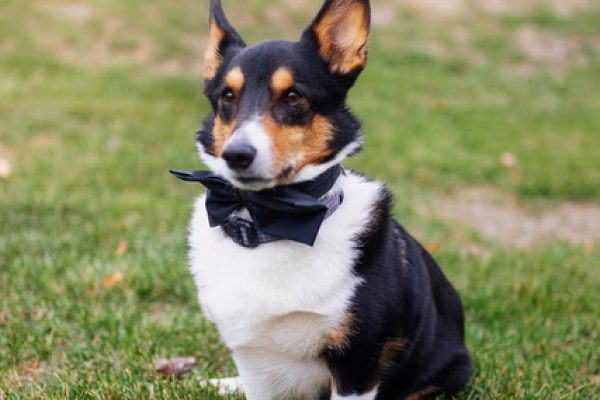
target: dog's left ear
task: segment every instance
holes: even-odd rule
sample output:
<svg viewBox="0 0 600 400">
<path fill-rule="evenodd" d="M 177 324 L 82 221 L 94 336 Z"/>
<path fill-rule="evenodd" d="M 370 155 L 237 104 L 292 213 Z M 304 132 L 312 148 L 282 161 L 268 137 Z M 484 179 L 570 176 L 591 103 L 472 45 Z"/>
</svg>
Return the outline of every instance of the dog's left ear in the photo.
<svg viewBox="0 0 600 400">
<path fill-rule="evenodd" d="M 216 73 L 218 68 L 226 56 L 228 52 L 238 50 L 246 46 L 245 42 L 229 22 L 223 11 L 220 0 L 210 0 L 209 34 L 206 51 L 204 57 L 204 78 L 207 80 L 213 79 Z"/>
<path fill-rule="evenodd" d="M 302 36 L 302 40 L 316 42 L 319 54 L 326 62 L 332 72 L 342 74 L 356 73 L 361 71 L 365 66 L 367 58 L 367 47 L 370 25 L 370 7 L 369 0 L 326 0 L 318 14 L 312 23 L 305 31 Z"/>
</svg>

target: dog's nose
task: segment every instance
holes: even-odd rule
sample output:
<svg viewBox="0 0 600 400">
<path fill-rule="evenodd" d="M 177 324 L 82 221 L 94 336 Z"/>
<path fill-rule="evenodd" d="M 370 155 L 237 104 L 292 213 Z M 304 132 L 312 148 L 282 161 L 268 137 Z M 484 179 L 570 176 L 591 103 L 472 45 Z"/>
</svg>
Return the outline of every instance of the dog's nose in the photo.
<svg viewBox="0 0 600 400">
<path fill-rule="evenodd" d="M 231 169 L 238 170 L 242 170 L 248 168 L 252 163 L 256 155 L 256 149 L 252 146 L 246 143 L 240 143 L 236 144 L 232 143 L 233 144 L 228 145 L 223 152 L 222 156 L 225 160 L 227 164 Z"/>
</svg>

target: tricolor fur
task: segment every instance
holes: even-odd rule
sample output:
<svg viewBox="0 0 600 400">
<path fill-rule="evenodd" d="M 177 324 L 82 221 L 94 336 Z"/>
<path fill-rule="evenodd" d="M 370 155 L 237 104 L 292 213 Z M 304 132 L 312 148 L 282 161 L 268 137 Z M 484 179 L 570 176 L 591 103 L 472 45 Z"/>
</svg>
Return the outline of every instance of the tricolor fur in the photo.
<svg viewBox="0 0 600 400">
<path fill-rule="evenodd" d="M 209 42 L 205 58 L 205 93 L 211 103 L 212 111 L 198 134 L 200 154 L 207 165 L 239 187 L 250 189 L 259 189 L 312 178 L 359 149 L 361 143 L 360 124 L 345 105 L 346 94 L 365 65 L 369 20 L 368 1 L 328 1 L 299 41 L 269 40 L 248 47 L 227 20 L 218 1 L 212 1 L 211 8 Z M 257 150 L 253 164 L 243 171 L 235 171 L 228 167 L 223 155 L 227 150 L 242 145 L 250 145 Z"/>
<path fill-rule="evenodd" d="M 264 244 L 253 250 L 234 243 L 219 227 L 209 228 L 204 196 L 198 198 L 190 227 L 190 263 L 204 313 L 216 325 L 238 368 L 241 377 L 209 382 L 228 390 L 243 390 L 249 400 L 288 399 L 343 399 L 380 400 L 429 398 L 438 394 L 452 395 L 465 384 L 471 372 L 470 356 L 464 345 L 463 320 L 460 299 L 429 254 L 390 216 L 391 194 L 379 183 L 349 171 L 338 179 L 333 190 L 343 190 L 344 202 L 322 225 L 313 247 L 287 240 Z M 258 190 L 311 179 L 360 149 L 362 142 L 360 124 L 346 106 L 346 95 L 366 64 L 370 14 L 368 0 L 328 0 L 298 41 L 271 40 L 248 46 L 227 20 L 218 0 L 211 1 L 209 39 L 205 59 L 205 93 L 213 108 L 197 135 L 199 154 L 210 168 L 242 190 Z"/>
</svg>

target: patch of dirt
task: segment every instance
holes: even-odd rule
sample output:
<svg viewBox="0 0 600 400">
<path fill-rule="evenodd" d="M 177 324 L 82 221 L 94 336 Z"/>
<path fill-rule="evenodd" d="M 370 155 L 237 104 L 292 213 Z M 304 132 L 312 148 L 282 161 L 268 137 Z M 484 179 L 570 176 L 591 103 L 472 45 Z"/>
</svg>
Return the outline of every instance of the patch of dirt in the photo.
<svg viewBox="0 0 600 400">
<path fill-rule="evenodd" d="M 61 17 L 72 21 L 81 23 L 86 22 L 96 15 L 96 10 L 89 4 L 73 2 L 57 1 L 52 1 L 45 5 L 49 11 Z"/>
<path fill-rule="evenodd" d="M 282 3 L 284 8 L 291 11 L 296 12 L 308 12 L 310 9 L 310 13 L 314 13 L 315 15 L 321 4 L 313 0 L 309 1 L 287 0 L 283 0 Z"/>
<path fill-rule="evenodd" d="M 7 38 L 0 39 L 0 54 L 6 52 L 13 51 L 16 47 L 17 43 L 15 39 L 11 37 L 5 37 Z"/>
<path fill-rule="evenodd" d="M 60 135 L 54 132 L 46 131 L 38 131 L 29 141 L 30 146 L 33 151 L 46 151 L 59 149 L 62 143 Z"/>
<path fill-rule="evenodd" d="M 140 62 L 147 62 L 151 60 L 154 53 L 154 49 L 148 36 L 137 34 L 122 19 L 106 15 L 100 10 L 96 10 L 84 4 L 55 1 L 46 5 L 46 10 L 50 16 L 58 17 L 60 25 L 74 25 L 68 29 L 56 29 L 57 22 L 51 19 L 44 19 L 37 21 L 27 21 L 28 28 L 39 45 L 47 49 L 63 61 L 76 65 L 103 65 L 115 63 Z M 63 33 L 73 30 L 81 33 L 76 36 L 68 36 Z M 97 23 L 98 27 L 92 27 L 92 23 Z"/>
<path fill-rule="evenodd" d="M 0 143 L 0 156 L 8 157 L 11 153 L 12 155 L 12 150 L 7 147 L 7 146 Z"/>
<path fill-rule="evenodd" d="M 549 8 L 554 14 L 560 17 L 566 17 L 592 9 L 595 5 L 593 0 L 529 0 L 525 1 L 521 0 L 391 0 L 385 3 L 391 3 L 414 10 L 420 17 L 431 20 L 470 16 L 479 12 L 494 15 L 521 15 L 530 14 L 536 11 Z"/>
<path fill-rule="evenodd" d="M 427 19 L 429 18 L 434 19 L 461 16 L 469 12 L 469 8 L 467 2 L 464 0 L 395 0 L 396 3 L 414 10 L 421 16 Z"/>
<path fill-rule="evenodd" d="M 522 1 L 518 0 L 476 0 L 474 6 L 480 10 L 486 13 L 494 15 L 521 15 L 530 13 L 541 6 L 543 1 L 537 0 Z"/>
<path fill-rule="evenodd" d="M 270 25 L 283 28 L 286 27 L 294 26 L 292 21 L 290 12 L 286 9 L 275 5 L 267 7 L 264 11 L 264 15 L 269 23 Z"/>
<path fill-rule="evenodd" d="M 560 16 L 569 16 L 578 13 L 584 12 L 591 9 L 594 4 L 592 0 L 551 0 L 551 6 L 554 13 Z"/>
<path fill-rule="evenodd" d="M 548 32 L 541 31 L 531 26 L 524 26 L 515 31 L 515 44 L 520 51 L 531 59 L 539 61 L 547 61 L 556 63 L 565 62 L 575 55 L 577 55 L 580 46 L 579 41 L 574 38 L 567 37 Z"/>
<path fill-rule="evenodd" d="M 393 5 L 384 3 L 373 3 L 371 11 L 371 21 L 374 26 L 390 26 L 394 24 L 397 20 L 396 13 L 396 9 Z"/>
<path fill-rule="evenodd" d="M 521 15 L 531 13 L 537 10 L 548 8 L 556 15 L 565 17 L 592 9 L 595 5 L 593 0 L 479 0 L 389 0 L 386 2 L 379 2 L 379 4 L 373 4 L 373 7 L 384 7 L 393 4 L 407 7 L 416 11 L 421 15 L 427 17 L 436 18 L 452 17 L 469 15 L 475 11 L 479 10 L 489 14 L 498 15 Z"/>
<path fill-rule="evenodd" d="M 438 198 L 435 202 L 435 212 L 444 218 L 458 221 L 505 245 L 521 248 L 528 248 L 538 244 L 549 243 L 557 241 L 565 241 L 575 244 L 593 247 L 593 243 L 600 241 L 600 206 L 595 204 L 578 204 L 570 202 L 566 202 L 554 207 L 541 210 L 530 211 L 521 206 L 515 197 L 491 188 L 476 188 L 457 192 L 453 195 Z"/>
<path fill-rule="evenodd" d="M 184 58 L 172 58 L 158 63 L 156 62 L 152 63 L 152 69 L 157 72 L 170 74 L 177 73 L 185 73 L 200 77 L 202 77 L 204 53 L 206 46 L 206 35 L 186 34 L 181 39 L 181 44 L 186 50 Z"/>
<path fill-rule="evenodd" d="M 527 1 L 519 0 L 475 0 L 474 6 L 486 13 L 494 15 L 521 15 L 530 13 L 538 9 L 549 7 L 557 16 L 567 16 L 588 10 L 593 6 L 592 0 L 531 0 Z"/>
<path fill-rule="evenodd" d="M 187 49 L 185 57 L 161 59 L 156 45 L 150 35 L 135 29 L 123 19 L 113 15 L 106 15 L 103 9 L 93 7 L 89 4 L 57 0 L 44 4 L 46 14 L 58 18 L 61 24 L 71 24 L 74 30 L 79 30 L 81 35 L 74 37 L 65 36 L 62 30 L 56 30 L 50 20 L 27 21 L 29 30 L 40 46 L 48 50 L 62 61 L 78 66 L 99 65 L 113 65 L 133 63 L 142 64 L 151 72 L 171 74 L 178 73 L 189 73 L 200 76 L 202 71 L 201 64 L 204 47 L 204 37 L 182 36 L 181 46 Z"/>
<path fill-rule="evenodd" d="M 526 25 L 516 30 L 514 37 L 514 46 L 532 62 L 541 64 L 552 72 L 559 73 L 573 66 L 585 66 L 588 62 L 588 58 L 585 49 L 588 46 L 587 39 L 581 37 L 561 35 L 550 32 L 542 31 L 531 26 Z"/>
</svg>

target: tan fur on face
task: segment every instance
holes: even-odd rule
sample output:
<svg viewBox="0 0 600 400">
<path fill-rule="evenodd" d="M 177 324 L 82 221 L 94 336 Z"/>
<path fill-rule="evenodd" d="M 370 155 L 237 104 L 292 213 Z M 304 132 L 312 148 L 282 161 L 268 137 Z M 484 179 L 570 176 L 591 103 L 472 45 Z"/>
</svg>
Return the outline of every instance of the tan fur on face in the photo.
<svg viewBox="0 0 600 400">
<path fill-rule="evenodd" d="M 235 124 L 235 120 L 228 122 L 223 121 L 219 115 L 220 114 L 216 114 L 214 122 L 213 136 L 214 142 L 214 152 L 217 157 L 220 157 L 223 151 L 226 141 L 232 136 Z M 240 67 L 236 67 L 226 73 L 225 82 L 230 89 L 234 92 L 236 96 L 239 96 L 244 84 L 244 75 Z"/>
<path fill-rule="evenodd" d="M 363 3 L 356 0 L 337 0 L 313 27 L 314 31 L 318 38 L 320 55 L 330 64 L 332 72 L 347 73 L 366 64 L 367 54 L 367 45 L 369 30 L 369 19 L 367 6 Z"/>
<path fill-rule="evenodd" d="M 325 335 L 324 340 L 327 347 L 339 350 L 343 349 L 348 343 L 349 338 L 353 332 L 353 322 L 354 316 L 350 313 L 346 313 L 343 317 L 338 325 L 333 329 Z"/>
<path fill-rule="evenodd" d="M 234 122 L 225 123 L 217 114 L 214 121 L 213 137 L 214 141 L 214 150 L 215 156 L 220 157 L 223 151 L 224 145 L 226 141 L 230 138 L 233 132 Z"/>
<path fill-rule="evenodd" d="M 225 82 L 229 88 L 237 94 L 240 92 L 244 84 L 245 78 L 244 80 L 244 75 L 240 67 L 235 67 L 234 69 L 230 70 L 227 74 L 225 78 Z"/>
<path fill-rule="evenodd" d="M 332 136 L 333 132 L 332 126 L 327 118 L 321 115 L 317 114 L 312 119 L 308 126 L 287 126 L 279 124 L 269 116 L 264 117 L 264 127 L 271 138 L 274 163 L 274 169 L 277 175 L 281 173 L 285 168 L 291 167 L 294 173 L 298 172 L 301 168 L 308 164 L 317 163 L 331 154 L 328 148 L 328 143 Z"/>
<path fill-rule="evenodd" d="M 272 76 L 271 81 L 271 86 L 272 90 L 276 93 L 280 93 L 291 88 L 295 82 L 294 77 L 288 69 L 284 67 L 279 67 Z"/>
<path fill-rule="evenodd" d="M 204 78 L 207 80 L 213 79 L 216 74 L 218 67 L 222 61 L 222 57 L 219 51 L 219 46 L 225 34 L 223 30 L 220 29 L 213 18 L 211 18 L 209 24 L 210 25 L 207 46 L 204 56 Z"/>
</svg>

